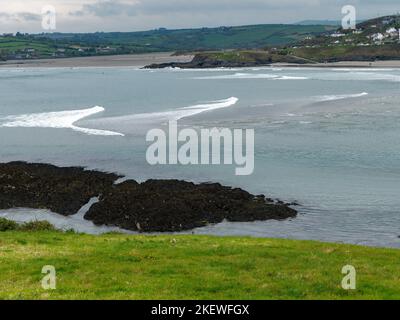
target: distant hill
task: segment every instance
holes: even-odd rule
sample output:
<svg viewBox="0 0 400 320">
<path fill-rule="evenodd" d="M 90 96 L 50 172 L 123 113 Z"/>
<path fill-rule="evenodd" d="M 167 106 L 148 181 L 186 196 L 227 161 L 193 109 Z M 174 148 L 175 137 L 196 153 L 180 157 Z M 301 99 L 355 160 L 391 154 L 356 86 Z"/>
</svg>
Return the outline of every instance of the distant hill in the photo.
<svg viewBox="0 0 400 320">
<path fill-rule="evenodd" d="M 305 20 L 295 23 L 298 25 L 307 26 L 312 25 L 316 25 L 333 26 L 337 26 L 337 27 L 341 26 L 341 21 L 327 20 Z"/>
<path fill-rule="evenodd" d="M 308 39 L 292 46 L 288 51 L 289 54 L 316 62 L 356 61 L 395 60 L 400 60 L 400 15 L 392 15 L 372 19 L 358 23 L 355 30 L 344 30 L 338 27 L 337 31 L 318 35 L 316 37 Z"/>
<path fill-rule="evenodd" d="M 278 46 L 289 45 L 333 30 L 337 27 L 320 25 L 299 25 L 268 24 L 264 25 L 258 25 L 193 29 L 171 30 L 162 28 L 155 30 L 139 32 L 104 32 L 76 34 L 72 33 L 59 33 L 10 36 L 0 36 L 0 58 L 7 59 L 21 59 L 38 58 L 83 56 L 155 52 L 168 51 L 193 51 L 239 49 L 257 49 L 269 46 Z"/>
<path fill-rule="evenodd" d="M 332 26 L 341 27 L 342 23 L 340 20 L 306 20 L 296 23 L 298 25 L 308 26 L 313 25 L 317 25 Z M 367 20 L 358 20 L 357 23 L 361 23 Z"/>
<path fill-rule="evenodd" d="M 400 16 L 396 15 L 377 18 L 362 22 L 358 24 L 355 30 L 344 30 L 341 28 L 333 26 L 331 30 L 309 37 L 296 43 L 274 48 L 272 47 L 261 50 L 238 50 L 222 52 L 205 52 L 197 53 L 192 61 L 188 63 L 175 63 L 147 66 L 151 68 L 178 67 L 183 68 L 208 68 L 231 67 L 247 67 L 269 65 L 274 63 L 307 64 L 344 61 L 364 61 L 371 62 L 379 60 L 400 60 Z"/>
<path fill-rule="evenodd" d="M 329 26 L 313 26 L 285 25 L 282 24 L 278 25 L 257 25 L 230 27 L 207 28 L 170 30 L 162 28 L 163 29 L 139 32 L 121 32 L 105 33 L 83 34 L 56 34 L 58 33 L 43 35 L 47 38 L 76 43 L 94 44 L 123 45 L 127 45 L 153 49 L 158 51 L 173 50 L 210 50 L 244 48 L 259 48 L 272 45 L 283 45 L 293 43 L 309 36 L 314 36 L 333 29 Z"/>
</svg>

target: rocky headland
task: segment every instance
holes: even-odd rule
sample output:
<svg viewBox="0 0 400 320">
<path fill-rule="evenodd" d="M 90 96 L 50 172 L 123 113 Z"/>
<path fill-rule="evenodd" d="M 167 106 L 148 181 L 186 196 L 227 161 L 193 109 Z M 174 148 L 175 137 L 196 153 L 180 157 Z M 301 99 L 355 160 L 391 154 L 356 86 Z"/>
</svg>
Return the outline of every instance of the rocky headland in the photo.
<svg viewBox="0 0 400 320">
<path fill-rule="evenodd" d="M 265 51 L 253 50 L 249 50 L 247 51 L 214 52 L 204 52 L 195 54 L 194 58 L 189 62 L 174 62 L 157 64 L 157 63 L 146 66 L 145 68 L 150 69 L 175 68 L 188 69 L 223 68 L 257 67 L 262 66 L 268 66 L 275 63 L 280 63 L 297 64 L 301 65 L 310 63 L 310 61 L 302 58 Z"/>
<path fill-rule="evenodd" d="M 64 168 L 46 164 L 33 164 L 21 162 L 0 163 L 0 209 L 20 208 L 47 209 L 67 217 L 74 214 L 94 197 L 99 197 L 99 202 L 91 206 L 84 218 L 93 222 L 97 225 L 116 226 L 128 230 L 144 232 L 161 232 L 182 231 L 217 223 L 226 220 L 236 222 L 260 221 L 273 219 L 280 220 L 296 217 L 297 212 L 287 204 L 269 199 L 262 195 L 256 196 L 241 189 L 223 186 L 217 183 L 208 183 L 198 184 L 176 180 L 151 180 L 141 183 L 131 180 L 116 184 L 120 176 L 116 174 L 85 170 L 79 167 L 72 167 Z"/>
</svg>

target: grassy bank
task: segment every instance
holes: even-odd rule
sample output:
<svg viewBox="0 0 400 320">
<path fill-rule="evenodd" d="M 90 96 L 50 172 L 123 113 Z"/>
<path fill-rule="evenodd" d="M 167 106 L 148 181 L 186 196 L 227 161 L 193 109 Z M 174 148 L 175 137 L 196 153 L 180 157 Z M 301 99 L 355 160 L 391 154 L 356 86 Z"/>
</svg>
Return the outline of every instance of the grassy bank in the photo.
<svg viewBox="0 0 400 320">
<path fill-rule="evenodd" d="M 202 299 L 359 299 L 400 298 L 399 250 L 367 248 L 354 246 L 311 242 L 245 238 L 221 238 L 197 236 L 141 236 L 113 235 L 93 236 L 49 231 L 41 232 L 11 231 L 0 233 L 0 298 L 5 299 Z M 43 276 L 40 271 L 44 265 L 54 265 L 57 271 L 57 290 L 47 292 L 41 288 L 40 282 Z M 358 287 L 354 292 L 341 289 L 342 267 L 349 264 L 356 266 Z"/>
</svg>

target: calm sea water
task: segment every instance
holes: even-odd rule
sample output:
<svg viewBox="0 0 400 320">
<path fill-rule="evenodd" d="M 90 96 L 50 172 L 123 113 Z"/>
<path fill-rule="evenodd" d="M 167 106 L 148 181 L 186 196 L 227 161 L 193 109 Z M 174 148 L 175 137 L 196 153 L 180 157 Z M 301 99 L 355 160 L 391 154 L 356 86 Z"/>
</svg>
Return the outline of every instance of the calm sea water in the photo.
<svg viewBox="0 0 400 320">
<path fill-rule="evenodd" d="M 0 158 L 2 162 L 20 160 L 77 166 L 117 172 L 140 181 L 152 178 L 175 178 L 199 182 L 212 181 L 243 188 L 251 192 L 300 203 L 298 218 L 285 222 L 225 223 L 195 230 L 195 234 L 240 235 L 310 239 L 381 246 L 400 247 L 400 144 L 400 69 L 367 69 L 265 68 L 218 70 L 141 70 L 130 68 L 101 68 L 61 69 L 0 69 Z M 236 177 L 232 166 L 149 166 L 145 157 L 147 145 L 145 135 L 150 128 L 162 128 L 168 119 L 178 119 L 181 126 L 200 128 L 222 127 L 235 128 L 254 128 L 256 135 L 255 173 L 247 177 Z M 46 212 L 11 210 L 0 214 L 27 219 L 28 215 L 47 216 Z M 188 107 L 199 105 L 194 115 Z"/>
</svg>

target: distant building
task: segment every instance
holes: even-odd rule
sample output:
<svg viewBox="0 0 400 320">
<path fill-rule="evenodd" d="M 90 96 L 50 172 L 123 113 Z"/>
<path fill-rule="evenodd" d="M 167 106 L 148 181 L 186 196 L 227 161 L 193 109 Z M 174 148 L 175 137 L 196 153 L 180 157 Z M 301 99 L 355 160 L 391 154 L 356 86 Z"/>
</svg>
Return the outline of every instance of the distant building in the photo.
<svg viewBox="0 0 400 320">
<path fill-rule="evenodd" d="M 381 33 L 375 33 L 377 34 L 373 34 L 371 37 L 373 41 L 378 41 L 378 42 L 383 40 L 386 37 Z"/>
<path fill-rule="evenodd" d="M 97 48 L 96 51 L 98 53 L 108 53 L 115 52 L 116 50 L 116 48 L 106 47 L 99 47 L 101 48 Z"/>
<path fill-rule="evenodd" d="M 398 37 L 399 35 L 399 30 L 398 30 L 395 28 L 391 28 L 386 30 L 386 34 L 391 37 Z"/>
<path fill-rule="evenodd" d="M 332 34 L 331 33 L 331 37 L 337 38 L 340 37 L 344 37 L 345 35 L 345 34 L 337 32 L 336 32 Z"/>
</svg>

